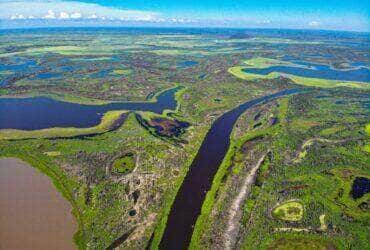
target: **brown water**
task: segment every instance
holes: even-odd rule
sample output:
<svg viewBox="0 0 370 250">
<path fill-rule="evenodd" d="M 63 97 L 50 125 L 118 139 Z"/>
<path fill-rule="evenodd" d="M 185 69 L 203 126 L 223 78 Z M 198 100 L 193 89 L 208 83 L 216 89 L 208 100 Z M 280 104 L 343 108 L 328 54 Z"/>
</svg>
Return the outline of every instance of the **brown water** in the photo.
<svg viewBox="0 0 370 250">
<path fill-rule="evenodd" d="M 0 249 L 19 250 L 17 249 L 38 250 L 59 250 L 77 249 L 73 242 L 73 235 L 77 230 L 77 225 L 75 219 L 71 213 L 71 206 L 54 187 L 50 179 L 46 176 L 26 163 L 16 158 L 0 158 Z"/>
</svg>

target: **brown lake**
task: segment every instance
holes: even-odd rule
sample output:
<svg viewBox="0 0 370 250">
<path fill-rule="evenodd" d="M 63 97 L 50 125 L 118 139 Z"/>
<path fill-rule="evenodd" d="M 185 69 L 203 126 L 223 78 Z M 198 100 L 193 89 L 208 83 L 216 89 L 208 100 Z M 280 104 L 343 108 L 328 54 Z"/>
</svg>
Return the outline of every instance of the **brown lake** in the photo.
<svg viewBox="0 0 370 250">
<path fill-rule="evenodd" d="M 76 249 L 73 239 L 73 235 L 78 229 L 76 221 L 71 212 L 72 208 L 70 204 L 56 189 L 49 178 L 28 164 L 16 158 L 0 158 L 0 249 L 25 249 L 50 250 L 48 249 L 61 250 Z"/>
</svg>

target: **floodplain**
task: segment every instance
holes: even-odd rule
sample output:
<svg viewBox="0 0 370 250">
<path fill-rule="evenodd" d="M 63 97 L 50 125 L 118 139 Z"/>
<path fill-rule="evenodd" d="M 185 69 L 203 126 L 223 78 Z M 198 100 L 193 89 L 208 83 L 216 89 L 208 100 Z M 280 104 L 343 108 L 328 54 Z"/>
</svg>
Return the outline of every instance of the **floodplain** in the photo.
<svg viewBox="0 0 370 250">
<path fill-rule="evenodd" d="M 179 245 L 197 249 L 285 249 L 315 247 L 319 249 L 364 249 L 368 248 L 370 155 L 369 120 L 370 111 L 369 54 L 368 34 L 347 32 L 285 31 L 242 29 L 108 28 L 52 28 L 21 30 L 1 30 L 0 54 L 0 157 L 19 158 L 51 179 L 55 187 L 71 206 L 77 227 L 71 240 L 78 249 L 105 249 L 113 246 L 122 249 L 157 249 L 170 243 L 172 228 L 182 211 L 174 209 L 185 200 L 187 206 L 195 211 L 192 215 L 193 223 L 185 223 L 182 229 L 186 235 Z M 206 178 L 191 166 L 204 153 L 204 166 L 212 170 Z M 234 110 L 240 111 L 231 124 L 211 130 Z M 223 141 L 206 144 L 210 132 Z M 200 184 L 197 190 L 185 191 L 187 182 Z M 224 145 L 217 156 L 212 156 L 212 146 Z M 264 98 L 281 92 L 287 93 L 296 92 L 276 98 Z M 244 103 L 254 103 L 248 109 L 240 110 Z M 66 105 L 64 109 L 56 108 L 55 103 Z"/>
</svg>

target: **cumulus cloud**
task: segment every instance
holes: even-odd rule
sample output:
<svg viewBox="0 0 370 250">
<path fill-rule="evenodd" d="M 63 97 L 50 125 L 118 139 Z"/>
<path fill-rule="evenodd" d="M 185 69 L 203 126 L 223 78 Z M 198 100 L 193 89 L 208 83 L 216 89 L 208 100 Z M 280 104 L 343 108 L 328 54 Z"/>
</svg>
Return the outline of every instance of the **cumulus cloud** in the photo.
<svg viewBox="0 0 370 250">
<path fill-rule="evenodd" d="M 98 19 L 96 18 L 105 19 L 115 19 L 119 20 L 123 16 L 125 20 L 148 21 L 155 20 L 160 17 L 160 13 L 149 11 L 127 10 L 103 6 L 98 4 L 78 2 L 79 1 L 51 0 L 35 0 L 31 1 L 21 0 L 20 1 L 0 0 L 0 19 L 20 19 L 20 16 L 25 17 L 31 16 L 37 19 L 77 19 L 84 18 Z"/>
<path fill-rule="evenodd" d="M 70 18 L 70 17 L 69 13 L 62 11 L 61 13 L 60 11 L 59 18 L 62 19 L 66 19 Z"/>
<path fill-rule="evenodd" d="M 24 16 L 21 14 L 13 14 L 15 15 L 11 15 L 10 18 L 11 20 L 20 19 L 24 19 Z"/>
<path fill-rule="evenodd" d="M 55 19 L 56 17 L 55 12 L 51 9 L 49 9 L 46 15 L 41 18 L 48 19 Z"/>
</svg>

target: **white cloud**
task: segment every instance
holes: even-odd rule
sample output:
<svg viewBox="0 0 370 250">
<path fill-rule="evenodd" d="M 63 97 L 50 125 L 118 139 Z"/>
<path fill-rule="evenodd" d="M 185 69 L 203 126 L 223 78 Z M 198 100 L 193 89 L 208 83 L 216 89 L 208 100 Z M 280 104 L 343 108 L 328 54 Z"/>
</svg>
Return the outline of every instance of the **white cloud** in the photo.
<svg viewBox="0 0 370 250">
<path fill-rule="evenodd" d="M 314 27 L 320 26 L 320 22 L 316 21 L 312 21 L 308 23 L 309 26 Z"/>
<path fill-rule="evenodd" d="M 89 19 L 97 19 L 98 17 L 95 13 L 87 17 Z"/>
<path fill-rule="evenodd" d="M 22 14 L 13 14 L 15 15 L 11 15 L 10 18 L 11 20 L 20 19 L 25 19 L 24 15 Z"/>
<path fill-rule="evenodd" d="M 19 15 L 28 16 L 32 16 L 36 19 L 56 19 L 54 18 L 66 19 L 68 14 L 70 19 L 71 18 L 79 19 L 84 17 L 94 19 L 105 17 L 107 19 L 119 19 L 124 16 L 125 20 L 138 21 L 147 21 L 154 20 L 160 17 L 159 13 L 150 11 L 130 10 L 126 10 L 89 3 L 75 1 L 57 0 L 18 0 L 0 0 L 0 19 L 18 19 Z M 59 15 L 55 14 L 59 12 Z"/>
<path fill-rule="evenodd" d="M 71 18 L 75 19 L 80 18 L 82 18 L 82 14 L 78 12 L 75 12 L 71 14 L 70 17 Z"/>
<path fill-rule="evenodd" d="M 70 18 L 70 15 L 66 12 L 62 12 L 64 11 L 60 12 L 59 18 L 62 19 L 66 19 Z"/>
<path fill-rule="evenodd" d="M 56 17 L 55 12 L 51 9 L 49 9 L 46 15 L 41 18 L 48 19 L 55 19 Z"/>
</svg>

